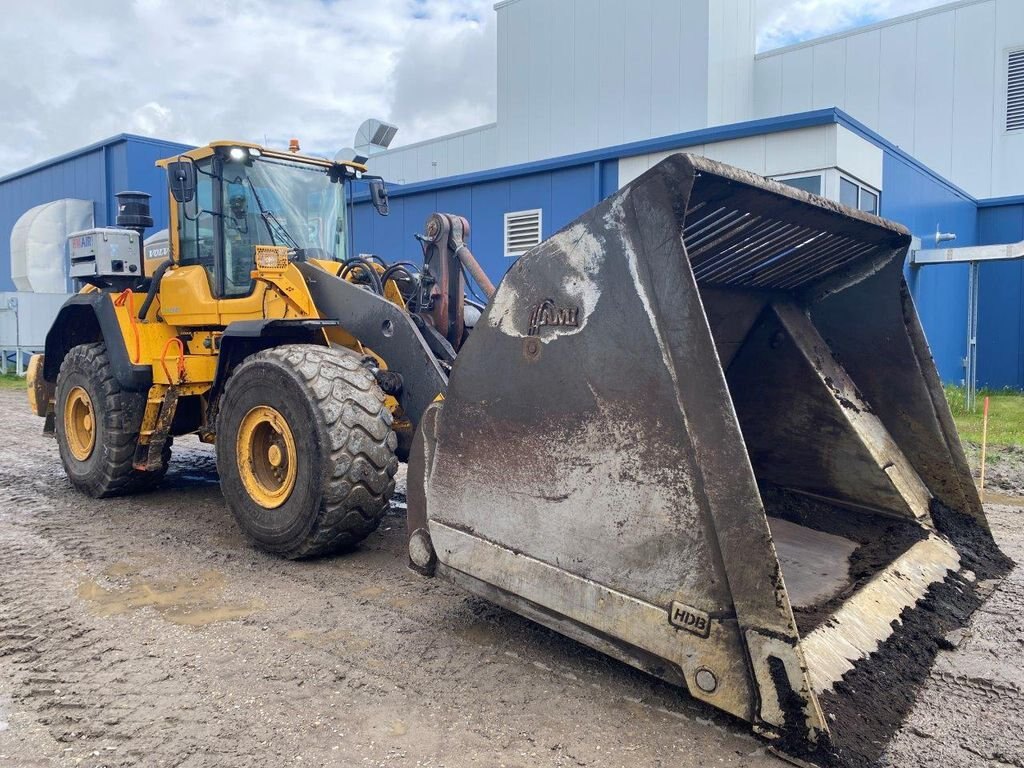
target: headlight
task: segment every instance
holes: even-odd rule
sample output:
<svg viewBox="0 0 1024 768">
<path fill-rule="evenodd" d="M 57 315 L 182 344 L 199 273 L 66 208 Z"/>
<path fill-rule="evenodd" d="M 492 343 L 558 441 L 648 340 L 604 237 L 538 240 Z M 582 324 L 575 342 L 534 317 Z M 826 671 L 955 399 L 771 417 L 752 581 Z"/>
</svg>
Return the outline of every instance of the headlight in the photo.
<svg viewBox="0 0 1024 768">
<path fill-rule="evenodd" d="M 258 270 L 280 270 L 288 267 L 288 248 L 284 246 L 277 246 L 257 245 L 255 248 L 255 265 Z"/>
</svg>

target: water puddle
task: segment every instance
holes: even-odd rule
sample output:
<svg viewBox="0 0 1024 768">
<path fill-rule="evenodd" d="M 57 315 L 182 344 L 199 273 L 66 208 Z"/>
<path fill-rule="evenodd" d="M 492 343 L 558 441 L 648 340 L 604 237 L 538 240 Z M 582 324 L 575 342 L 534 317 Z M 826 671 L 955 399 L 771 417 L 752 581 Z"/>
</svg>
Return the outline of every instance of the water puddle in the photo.
<svg viewBox="0 0 1024 768">
<path fill-rule="evenodd" d="M 101 578 L 84 581 L 79 585 L 78 596 L 90 603 L 93 611 L 100 616 L 115 616 L 146 608 L 152 608 L 164 619 L 175 624 L 196 627 L 244 618 L 261 609 L 263 605 L 255 601 L 244 603 L 232 603 L 224 600 L 222 595 L 227 583 L 223 574 L 217 571 L 207 571 L 195 577 L 184 577 L 174 580 L 145 580 L 140 575 L 140 568 L 128 563 L 118 563 L 107 568 Z M 114 586 L 106 586 L 113 579 Z"/>
<path fill-rule="evenodd" d="M 1007 495 L 996 492 L 985 490 L 983 497 L 984 503 L 989 504 L 996 504 L 1019 507 L 1024 507 L 1024 497 L 1019 496 Z"/>
</svg>

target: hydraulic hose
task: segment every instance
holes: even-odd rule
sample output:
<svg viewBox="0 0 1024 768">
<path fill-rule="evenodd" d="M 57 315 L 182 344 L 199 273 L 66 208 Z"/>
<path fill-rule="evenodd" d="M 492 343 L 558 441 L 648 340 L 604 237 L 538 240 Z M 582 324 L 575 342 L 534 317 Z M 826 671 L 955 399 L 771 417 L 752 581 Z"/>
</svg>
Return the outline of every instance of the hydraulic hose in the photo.
<svg viewBox="0 0 1024 768">
<path fill-rule="evenodd" d="M 159 289 L 159 285 L 163 275 L 166 271 L 173 263 L 172 259 L 167 259 L 159 265 L 152 275 L 145 299 L 140 307 L 137 317 L 141 320 L 144 320 Z"/>
<path fill-rule="evenodd" d="M 356 267 L 361 268 L 367 275 L 372 290 L 379 295 L 383 295 L 384 291 L 382 282 L 379 275 L 374 267 L 367 260 L 360 257 L 354 257 L 345 261 L 339 276 L 344 279 L 351 270 Z"/>
</svg>

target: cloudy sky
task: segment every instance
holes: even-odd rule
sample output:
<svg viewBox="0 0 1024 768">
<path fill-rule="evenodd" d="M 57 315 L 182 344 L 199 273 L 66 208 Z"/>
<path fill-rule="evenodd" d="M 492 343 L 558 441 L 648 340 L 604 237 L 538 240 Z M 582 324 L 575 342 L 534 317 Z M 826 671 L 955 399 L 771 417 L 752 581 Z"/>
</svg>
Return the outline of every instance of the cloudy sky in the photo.
<svg viewBox="0 0 1024 768">
<path fill-rule="evenodd" d="M 372 115 L 400 125 L 396 146 L 492 121 L 495 109 L 495 0 L 86 0 L 5 1 L 0 40 L 0 175 L 123 131 L 198 144 L 217 138 L 236 138 L 281 144 L 298 134 L 307 150 L 330 153 L 351 141 L 359 122 Z M 943 0 L 758 0 L 758 46 L 760 51 L 940 4 Z"/>
</svg>

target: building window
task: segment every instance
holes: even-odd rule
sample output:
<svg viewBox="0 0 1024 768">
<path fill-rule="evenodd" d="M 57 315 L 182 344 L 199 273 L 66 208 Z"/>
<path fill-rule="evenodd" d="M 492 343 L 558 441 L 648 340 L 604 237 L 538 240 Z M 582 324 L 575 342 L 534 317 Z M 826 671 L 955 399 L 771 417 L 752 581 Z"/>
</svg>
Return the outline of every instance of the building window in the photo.
<svg viewBox="0 0 1024 768">
<path fill-rule="evenodd" d="M 507 257 L 516 257 L 520 256 L 541 242 L 542 224 L 542 209 L 523 210 L 504 214 L 504 250 Z"/>
<path fill-rule="evenodd" d="M 1008 56 L 1007 81 L 1006 119 L 1006 131 L 1024 131 L 1024 49 L 1010 52 Z"/>
<path fill-rule="evenodd" d="M 839 202 L 846 206 L 864 211 L 871 214 L 877 215 L 879 210 L 879 196 L 877 192 L 841 175 L 840 180 Z"/>
<path fill-rule="evenodd" d="M 822 177 L 819 173 L 812 175 L 807 175 L 775 179 L 782 183 L 813 194 L 822 195 Z"/>
<path fill-rule="evenodd" d="M 860 209 L 869 213 L 877 215 L 879 198 L 877 194 L 861 186 L 860 193 Z"/>
<path fill-rule="evenodd" d="M 845 178 L 840 178 L 840 203 L 848 207 L 855 208 L 859 208 L 858 194 L 859 196 L 859 186 L 855 183 Z"/>
</svg>

